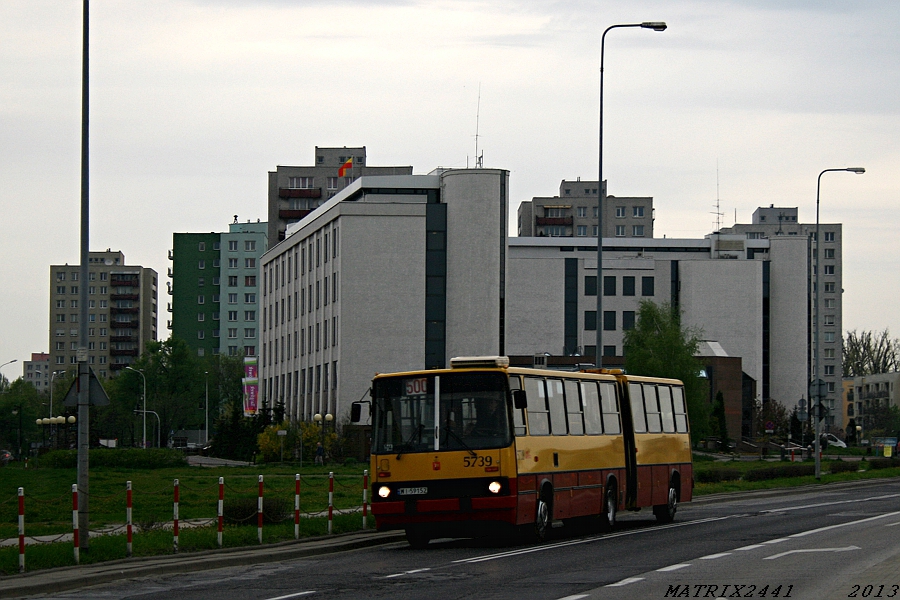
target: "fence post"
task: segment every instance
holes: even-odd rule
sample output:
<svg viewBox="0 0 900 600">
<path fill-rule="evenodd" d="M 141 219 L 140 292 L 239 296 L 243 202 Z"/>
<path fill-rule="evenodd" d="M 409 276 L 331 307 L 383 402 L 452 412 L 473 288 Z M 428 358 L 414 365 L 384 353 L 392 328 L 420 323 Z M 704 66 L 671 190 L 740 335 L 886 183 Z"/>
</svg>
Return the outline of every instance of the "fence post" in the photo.
<svg viewBox="0 0 900 600">
<path fill-rule="evenodd" d="M 78 489 L 77 484 L 72 484 L 71 488 L 72 494 L 72 515 L 73 531 L 74 555 L 75 565 L 80 564 L 79 531 L 78 504 Z"/>
<path fill-rule="evenodd" d="M 219 484 L 217 510 L 218 523 L 217 524 L 217 537 L 218 547 L 222 549 L 223 543 L 223 512 L 224 490 L 224 478 L 220 477 L 218 481 Z"/>
<path fill-rule="evenodd" d="M 333 503 L 334 481 L 334 473 L 329 471 L 329 483 L 328 506 L 328 534 L 332 534 L 333 530 Z"/>
<path fill-rule="evenodd" d="M 173 516 L 173 549 L 174 553 L 178 553 L 179 539 L 179 479 L 174 479 L 174 493 Z"/>
<path fill-rule="evenodd" d="M 132 511 L 132 483 L 130 480 L 126 482 L 126 520 L 127 542 L 127 547 L 126 556 L 130 558 L 133 553 L 133 534 Z"/>
<path fill-rule="evenodd" d="M 24 527 L 24 488 L 19 486 L 18 491 L 18 535 L 19 557 L 19 564 L 18 569 L 19 573 L 23 573 L 25 570 L 25 550 Z M 76 549 L 77 547 L 77 540 L 76 542 Z"/>
<path fill-rule="evenodd" d="M 294 525 L 295 539 L 299 539 L 300 506 L 300 491 L 301 485 L 299 472 L 295 476 L 295 492 L 294 515 Z"/>
<path fill-rule="evenodd" d="M 363 489 L 362 519 L 362 523 L 363 529 L 367 529 L 367 502 L 368 480 L 368 470 L 364 470 Z"/>
<path fill-rule="evenodd" d="M 258 480 L 258 540 L 259 544 L 263 544 L 263 475 L 259 475 Z"/>
</svg>

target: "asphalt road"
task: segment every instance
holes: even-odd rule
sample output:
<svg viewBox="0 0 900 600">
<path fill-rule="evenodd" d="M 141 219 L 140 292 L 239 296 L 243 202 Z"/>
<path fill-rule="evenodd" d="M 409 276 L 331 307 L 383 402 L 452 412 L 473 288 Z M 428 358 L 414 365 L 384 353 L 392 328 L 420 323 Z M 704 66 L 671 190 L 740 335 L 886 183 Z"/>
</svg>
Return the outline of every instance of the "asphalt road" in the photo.
<svg viewBox="0 0 900 600">
<path fill-rule="evenodd" d="M 553 539 L 543 544 L 503 544 L 488 540 L 437 540 L 424 550 L 413 550 L 403 541 L 339 553 L 245 565 L 177 574 L 159 574 L 35 598 L 159 599 L 284 600 L 289 598 L 460 599 L 574 600 L 583 598 L 764 597 L 811 599 L 900 597 L 900 480 L 881 480 L 705 499 L 680 507 L 675 523 L 659 527 L 649 512 L 620 515 L 619 525 L 611 534 L 588 533 L 582 523 L 555 529 Z"/>
</svg>

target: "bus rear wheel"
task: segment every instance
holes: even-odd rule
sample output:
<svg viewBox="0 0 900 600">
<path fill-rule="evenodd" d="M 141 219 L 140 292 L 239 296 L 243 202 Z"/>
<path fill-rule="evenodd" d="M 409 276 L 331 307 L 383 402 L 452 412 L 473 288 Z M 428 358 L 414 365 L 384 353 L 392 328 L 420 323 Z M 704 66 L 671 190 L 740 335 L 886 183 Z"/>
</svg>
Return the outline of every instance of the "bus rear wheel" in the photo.
<svg viewBox="0 0 900 600">
<path fill-rule="evenodd" d="M 538 541 L 545 541 L 551 528 L 550 513 L 550 506 L 545 497 L 541 497 L 537 502 L 534 527 L 534 534 Z"/>
<path fill-rule="evenodd" d="M 614 485 L 610 484 L 606 489 L 604 497 L 604 509 L 601 515 L 601 526 L 603 530 L 608 531 L 613 529 L 615 525 L 617 506 L 617 494 Z"/>
<path fill-rule="evenodd" d="M 657 505 L 653 507 L 653 511 L 659 523 L 669 523 L 673 521 L 676 513 L 678 500 L 678 495 L 674 481 L 669 484 L 667 499 L 667 503 L 664 505 Z"/>
<path fill-rule="evenodd" d="M 422 549 L 428 546 L 431 538 L 429 534 L 422 529 L 416 528 L 406 528 L 405 531 L 408 542 L 412 548 L 418 549 Z"/>
</svg>

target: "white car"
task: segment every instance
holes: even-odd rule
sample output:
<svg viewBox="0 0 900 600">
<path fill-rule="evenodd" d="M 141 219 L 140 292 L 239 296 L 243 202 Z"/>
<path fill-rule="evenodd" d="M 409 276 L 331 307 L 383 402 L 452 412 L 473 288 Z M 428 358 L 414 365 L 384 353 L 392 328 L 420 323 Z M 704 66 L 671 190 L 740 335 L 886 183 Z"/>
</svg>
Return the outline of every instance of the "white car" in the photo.
<svg viewBox="0 0 900 600">
<path fill-rule="evenodd" d="M 847 448 L 846 443 L 838 438 L 832 434 L 825 434 L 823 437 L 829 446 L 835 446 L 841 448 Z"/>
</svg>

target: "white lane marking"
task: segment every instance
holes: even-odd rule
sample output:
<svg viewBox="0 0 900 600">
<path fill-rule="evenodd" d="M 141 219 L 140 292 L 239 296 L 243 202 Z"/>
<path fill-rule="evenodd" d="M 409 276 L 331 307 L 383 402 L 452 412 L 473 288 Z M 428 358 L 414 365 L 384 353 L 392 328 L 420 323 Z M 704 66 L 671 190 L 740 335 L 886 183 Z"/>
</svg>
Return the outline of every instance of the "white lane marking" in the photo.
<svg viewBox="0 0 900 600">
<path fill-rule="evenodd" d="M 850 546 L 842 548 L 821 548 L 803 549 L 793 550 L 770 556 L 764 558 L 764 560 L 768 560 L 777 559 L 792 554 L 818 552 L 840 552 L 856 550 L 860 550 L 861 548 L 857 546 Z"/>
<path fill-rule="evenodd" d="M 644 578 L 638 577 L 634 577 L 632 578 L 627 578 L 616 583 L 607 585 L 604 587 L 619 587 L 627 585 L 638 582 L 644 580 Z"/>
<path fill-rule="evenodd" d="M 581 600 L 581 599 L 589 597 L 589 595 L 587 594 L 582 594 L 578 595 L 573 595 L 569 596 L 559 599 L 560 600 Z"/>
<path fill-rule="evenodd" d="M 385 576 L 384 578 L 394 578 L 406 575 L 419 573 L 431 570 L 428 568 L 420 568 L 422 569 L 417 569 Z"/>
<path fill-rule="evenodd" d="M 900 515 L 900 511 L 894 511 L 896 512 L 887 513 L 863 519 L 820 528 L 799 533 L 788 536 L 790 538 L 798 538 L 813 534 L 838 528 L 848 526 L 864 523 L 892 516 Z"/>
<path fill-rule="evenodd" d="M 561 542 L 517 550 L 506 551 L 494 554 L 456 560 L 452 563 L 474 563 L 511 557 L 576 545 L 591 543 L 607 539 L 640 534 L 672 528 L 681 527 L 718 521 L 739 517 L 747 517 L 746 513 L 698 520 L 672 524 L 637 530 L 626 531 L 581 539 Z"/>
<path fill-rule="evenodd" d="M 758 513 L 771 513 L 791 511 L 827 506 L 831 506 L 843 504 L 856 503 L 895 498 L 900 497 L 900 494 L 889 494 L 887 495 L 877 496 L 853 500 L 844 500 L 829 502 L 825 502 L 807 505 L 786 507 L 762 510 Z"/>
<path fill-rule="evenodd" d="M 283 600 L 311 594 L 316 593 L 315 591 L 304 591 L 295 593 L 267 599 L 265 600 Z"/>
<path fill-rule="evenodd" d="M 764 545 L 762 544 L 754 544 L 735 549 L 734 551 L 746 551 L 764 547 Z"/>
<path fill-rule="evenodd" d="M 731 555 L 731 552 L 722 552 L 724 553 L 720 553 L 704 556 L 699 558 L 699 560 L 712 560 L 720 558 Z"/>
<path fill-rule="evenodd" d="M 682 564 L 677 564 L 657 569 L 658 572 L 669 572 L 677 570 L 691 566 L 691 563 L 680 563 Z"/>
<path fill-rule="evenodd" d="M 895 526 L 900 525 L 900 522 L 897 522 L 893 523 L 886 525 L 886 527 L 891 527 Z"/>
<path fill-rule="evenodd" d="M 775 544 L 780 543 L 786 541 L 788 541 L 788 538 L 780 538 L 776 539 L 770 540 L 763 542 L 763 544 Z"/>
</svg>

